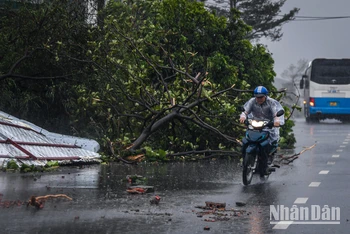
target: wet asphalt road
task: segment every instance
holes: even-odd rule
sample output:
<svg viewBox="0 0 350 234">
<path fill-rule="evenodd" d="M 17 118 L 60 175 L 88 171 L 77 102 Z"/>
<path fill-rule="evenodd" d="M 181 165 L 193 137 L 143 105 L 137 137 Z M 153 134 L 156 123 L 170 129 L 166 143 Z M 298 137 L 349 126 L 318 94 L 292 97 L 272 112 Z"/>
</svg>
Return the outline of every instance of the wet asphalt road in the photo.
<svg viewBox="0 0 350 234">
<path fill-rule="evenodd" d="M 306 124 L 304 120 L 298 119 L 294 128 L 297 141 L 295 152 L 301 152 L 305 147 L 309 147 L 316 143 L 314 148 L 306 151 L 290 165 L 284 165 L 269 177 L 268 181 L 262 182 L 258 178 L 254 178 L 252 184 L 248 186 L 242 185 L 241 170 L 236 160 L 220 160 L 189 163 L 177 163 L 129 166 L 130 165 L 97 165 L 80 168 L 61 168 L 55 172 L 31 174 L 7 173 L 0 173 L 0 233 L 283 233 L 349 233 L 350 222 L 349 181 L 350 177 L 349 160 L 350 125 L 334 121 L 328 121 L 315 124 Z M 286 223 L 270 224 L 270 205 L 290 207 L 294 205 L 308 207 L 312 205 L 335 207 L 340 209 L 340 224 L 307 224 Z M 144 194 L 131 195 L 126 192 L 128 185 L 126 175 L 141 175 L 147 178 L 146 184 L 155 188 L 155 192 Z M 72 201 L 62 198 L 46 200 L 43 208 L 39 210 L 31 206 L 27 207 L 25 203 L 32 195 L 40 196 L 50 194 L 65 194 L 73 199 Z M 221 211 L 214 214 L 200 213 L 206 211 L 197 206 L 205 206 L 206 201 L 226 203 L 226 211 Z M 149 204 L 156 194 L 161 198 L 159 205 Z M 236 202 L 245 202 L 245 207 L 237 207 Z M 206 226 L 210 230 L 203 230 Z"/>
</svg>

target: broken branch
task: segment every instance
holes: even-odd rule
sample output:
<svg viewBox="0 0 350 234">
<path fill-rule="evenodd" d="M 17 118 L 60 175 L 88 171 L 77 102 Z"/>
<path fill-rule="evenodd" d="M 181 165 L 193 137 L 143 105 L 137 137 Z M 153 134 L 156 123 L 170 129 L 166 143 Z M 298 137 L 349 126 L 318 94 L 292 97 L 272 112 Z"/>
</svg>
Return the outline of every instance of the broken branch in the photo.
<svg viewBox="0 0 350 234">
<path fill-rule="evenodd" d="M 27 208 L 29 205 L 34 206 L 39 209 L 43 208 L 44 204 L 45 201 L 50 198 L 65 198 L 71 201 L 72 199 L 72 198 L 64 194 L 58 194 L 56 195 L 35 196 L 31 196 L 27 204 Z"/>
<path fill-rule="evenodd" d="M 298 153 L 288 156 L 279 155 L 280 159 L 278 162 L 287 165 L 291 163 L 298 158 L 299 158 L 299 156 L 303 153 L 308 150 L 310 150 L 316 146 L 316 144 L 313 145 L 304 149 Z"/>
</svg>

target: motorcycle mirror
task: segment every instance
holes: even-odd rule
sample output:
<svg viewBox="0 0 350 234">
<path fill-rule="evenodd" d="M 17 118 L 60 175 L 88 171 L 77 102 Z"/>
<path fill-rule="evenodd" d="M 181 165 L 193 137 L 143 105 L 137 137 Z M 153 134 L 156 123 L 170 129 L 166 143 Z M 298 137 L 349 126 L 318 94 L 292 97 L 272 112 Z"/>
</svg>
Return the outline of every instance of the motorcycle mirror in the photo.
<svg viewBox="0 0 350 234">
<path fill-rule="evenodd" d="M 278 117 L 282 116 L 285 112 L 284 110 L 279 110 L 276 114 L 277 118 Z"/>
</svg>

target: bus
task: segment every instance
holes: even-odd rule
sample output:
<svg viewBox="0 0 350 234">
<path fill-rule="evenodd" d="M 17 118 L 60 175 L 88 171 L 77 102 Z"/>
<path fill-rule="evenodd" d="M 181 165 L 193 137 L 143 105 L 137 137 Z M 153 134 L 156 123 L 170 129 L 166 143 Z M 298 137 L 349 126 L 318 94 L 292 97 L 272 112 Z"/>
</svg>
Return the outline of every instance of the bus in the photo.
<svg viewBox="0 0 350 234">
<path fill-rule="evenodd" d="M 304 90 L 304 115 L 307 122 L 316 122 L 323 119 L 332 118 L 344 121 L 348 121 L 350 117 L 350 59 L 331 59 L 317 58 L 310 62 L 300 82 L 300 88 Z"/>
</svg>

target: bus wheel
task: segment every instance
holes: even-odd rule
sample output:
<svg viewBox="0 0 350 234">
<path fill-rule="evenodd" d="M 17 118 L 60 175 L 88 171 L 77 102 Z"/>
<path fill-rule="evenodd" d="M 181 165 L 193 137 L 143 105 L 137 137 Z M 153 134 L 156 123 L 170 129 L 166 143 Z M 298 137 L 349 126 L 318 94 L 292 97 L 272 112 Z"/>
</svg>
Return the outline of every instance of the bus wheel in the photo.
<svg viewBox="0 0 350 234">
<path fill-rule="evenodd" d="M 318 123 L 319 121 L 320 120 L 316 117 L 317 118 L 308 116 L 307 118 L 306 116 L 306 122 L 309 123 Z"/>
<path fill-rule="evenodd" d="M 311 123 L 311 118 L 307 116 L 308 117 L 304 117 L 306 118 L 306 122 L 309 123 Z"/>
<path fill-rule="evenodd" d="M 350 123 L 350 119 L 348 118 L 340 118 L 340 121 L 345 124 L 349 124 Z"/>
</svg>

